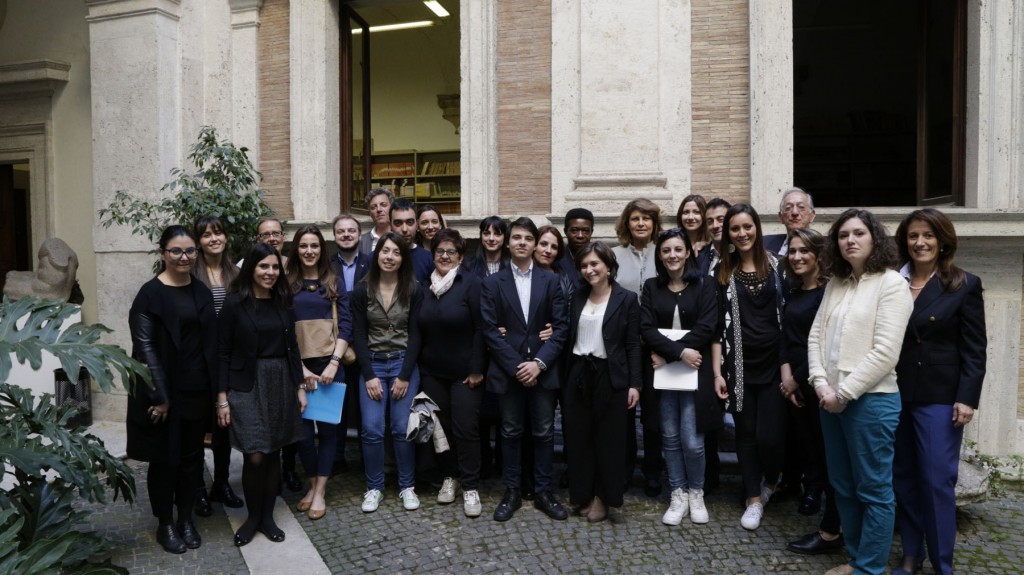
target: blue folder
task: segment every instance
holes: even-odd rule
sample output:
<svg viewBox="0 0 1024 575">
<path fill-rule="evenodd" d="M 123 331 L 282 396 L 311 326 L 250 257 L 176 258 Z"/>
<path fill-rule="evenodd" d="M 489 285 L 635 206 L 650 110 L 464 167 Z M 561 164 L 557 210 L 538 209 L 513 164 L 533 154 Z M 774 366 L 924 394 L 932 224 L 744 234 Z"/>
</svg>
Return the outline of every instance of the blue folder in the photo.
<svg viewBox="0 0 1024 575">
<path fill-rule="evenodd" d="M 316 391 L 306 391 L 307 407 L 302 416 L 305 419 L 334 424 L 340 423 L 346 392 L 346 384 L 342 382 L 335 382 L 327 385 L 319 384 Z"/>
</svg>

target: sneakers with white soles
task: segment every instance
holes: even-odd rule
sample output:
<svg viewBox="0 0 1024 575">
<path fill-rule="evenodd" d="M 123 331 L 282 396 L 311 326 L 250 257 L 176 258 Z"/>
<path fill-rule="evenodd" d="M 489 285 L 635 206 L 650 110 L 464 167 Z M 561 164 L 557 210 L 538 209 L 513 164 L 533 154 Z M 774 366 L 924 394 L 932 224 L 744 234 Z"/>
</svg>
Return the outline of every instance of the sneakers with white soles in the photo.
<svg viewBox="0 0 1024 575">
<path fill-rule="evenodd" d="M 400 491 L 399 495 L 405 510 L 415 510 L 419 508 L 420 502 L 418 497 L 415 492 L 413 486 Z"/>
<path fill-rule="evenodd" d="M 689 489 L 689 509 L 691 522 L 697 524 L 705 524 L 709 522 L 709 515 L 704 502 L 702 489 Z"/>
<path fill-rule="evenodd" d="M 756 530 L 760 525 L 764 510 L 762 503 L 751 503 L 746 509 L 741 519 L 741 523 L 742 527 L 748 530 Z"/>
<path fill-rule="evenodd" d="M 437 496 L 437 503 L 442 504 L 451 504 L 455 499 L 457 484 L 455 479 L 450 477 L 445 477 Z"/>
<path fill-rule="evenodd" d="M 679 525 L 683 517 L 687 515 L 689 511 L 689 501 L 686 492 L 681 488 L 674 489 L 670 496 L 670 506 L 663 516 L 662 522 L 667 525 Z"/>
<path fill-rule="evenodd" d="M 377 510 L 383 498 L 383 494 L 382 491 L 375 489 L 369 489 L 364 495 L 364 499 L 361 508 L 363 512 L 370 513 Z"/>
<path fill-rule="evenodd" d="M 464 500 L 464 512 L 467 517 L 477 517 L 481 515 L 482 507 L 478 492 L 477 490 L 469 490 L 463 492 Z"/>
</svg>

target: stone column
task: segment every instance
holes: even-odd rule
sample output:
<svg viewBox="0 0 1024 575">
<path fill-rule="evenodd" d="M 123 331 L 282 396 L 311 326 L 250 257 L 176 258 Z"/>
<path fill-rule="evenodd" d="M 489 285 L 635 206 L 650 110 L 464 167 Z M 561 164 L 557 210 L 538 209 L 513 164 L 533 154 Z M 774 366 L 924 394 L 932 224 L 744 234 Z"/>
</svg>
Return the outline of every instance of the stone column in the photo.
<svg viewBox="0 0 1024 575">
<path fill-rule="evenodd" d="M 259 14 L 264 0 L 230 0 L 231 16 L 231 74 L 232 96 L 232 140 L 239 147 L 245 146 L 249 149 L 248 155 L 254 166 L 259 167 L 259 129 L 258 32 L 260 24 Z"/>
<path fill-rule="evenodd" d="M 691 133 L 690 1 L 638 0 L 629 3 L 612 0 L 555 0 L 552 4 L 552 213 L 559 216 L 573 206 L 586 206 L 599 215 L 617 215 L 627 200 L 645 196 L 674 212 L 679 201 L 689 193 Z"/>
<path fill-rule="evenodd" d="M 496 213 L 498 202 L 497 118 L 496 69 L 496 8 L 494 2 L 479 2 L 475 0 L 461 0 L 460 13 L 461 130 L 462 147 L 461 158 L 461 215 L 479 219 Z"/>
<path fill-rule="evenodd" d="M 291 195 L 294 211 L 294 219 L 300 221 L 330 221 L 340 210 L 340 129 L 338 109 L 339 91 L 339 13 L 337 0 L 290 0 L 290 117 Z"/>
</svg>

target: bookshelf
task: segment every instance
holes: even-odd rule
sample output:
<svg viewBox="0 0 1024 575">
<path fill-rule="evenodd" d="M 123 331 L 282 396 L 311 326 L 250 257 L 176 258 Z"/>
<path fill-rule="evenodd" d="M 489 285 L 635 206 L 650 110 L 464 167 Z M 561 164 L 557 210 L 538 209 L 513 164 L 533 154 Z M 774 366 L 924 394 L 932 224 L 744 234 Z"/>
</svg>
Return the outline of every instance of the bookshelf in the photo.
<svg viewBox="0 0 1024 575">
<path fill-rule="evenodd" d="M 392 191 L 396 198 L 408 199 L 417 204 L 433 204 L 444 214 L 459 214 L 461 210 L 461 156 L 459 150 L 428 151 L 412 150 L 380 152 L 372 155 L 370 165 L 370 188 L 384 187 Z M 361 189 L 364 175 L 362 157 L 355 157 L 353 164 L 355 189 Z M 365 208 L 360 197 L 353 201 L 355 207 Z"/>
</svg>

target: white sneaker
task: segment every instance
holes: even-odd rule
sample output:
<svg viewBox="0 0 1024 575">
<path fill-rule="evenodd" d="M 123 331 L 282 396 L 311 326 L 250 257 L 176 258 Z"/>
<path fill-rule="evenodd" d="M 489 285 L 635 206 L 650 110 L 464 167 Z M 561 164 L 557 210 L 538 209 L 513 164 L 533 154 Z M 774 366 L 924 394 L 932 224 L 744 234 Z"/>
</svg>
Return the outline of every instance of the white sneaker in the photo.
<svg viewBox="0 0 1024 575">
<path fill-rule="evenodd" d="M 667 525 L 679 525 L 683 517 L 687 515 L 689 511 L 689 501 L 686 493 L 682 488 L 678 488 L 672 491 L 670 498 L 670 506 L 663 516 L 662 522 Z"/>
<path fill-rule="evenodd" d="M 477 490 L 469 490 L 463 492 L 464 500 L 464 512 L 467 517 L 477 517 L 481 515 L 482 507 L 478 492 Z"/>
<path fill-rule="evenodd" d="M 437 503 L 442 504 L 451 504 L 455 499 L 456 491 L 457 487 L 456 480 L 450 477 L 445 477 L 437 496 Z"/>
<path fill-rule="evenodd" d="M 411 487 L 401 490 L 399 495 L 405 510 L 415 510 L 419 508 L 420 502 L 418 497 L 415 492 L 413 487 Z"/>
<path fill-rule="evenodd" d="M 382 491 L 375 489 L 369 489 L 364 495 L 364 499 L 361 508 L 363 512 L 368 513 L 374 512 L 378 509 L 379 505 L 383 498 L 383 494 Z"/>
<path fill-rule="evenodd" d="M 704 502 L 702 489 L 689 489 L 689 509 L 691 522 L 697 524 L 705 524 L 709 522 L 709 515 Z"/>
<path fill-rule="evenodd" d="M 741 519 L 741 523 L 742 527 L 748 530 L 756 530 L 760 525 L 764 510 L 762 503 L 751 503 L 746 509 Z"/>
</svg>

